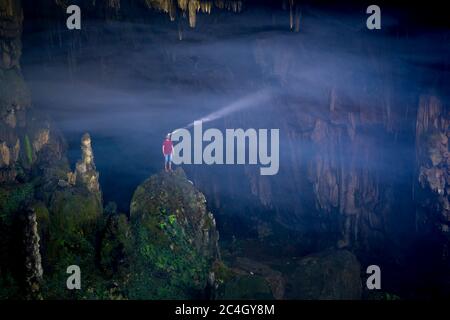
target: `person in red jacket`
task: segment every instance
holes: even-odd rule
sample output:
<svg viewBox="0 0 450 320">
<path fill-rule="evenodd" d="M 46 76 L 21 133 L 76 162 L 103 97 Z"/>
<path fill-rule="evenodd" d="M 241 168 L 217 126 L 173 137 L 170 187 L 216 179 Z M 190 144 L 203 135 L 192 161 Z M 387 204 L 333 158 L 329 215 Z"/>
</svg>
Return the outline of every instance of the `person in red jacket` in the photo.
<svg viewBox="0 0 450 320">
<path fill-rule="evenodd" d="M 162 150 L 165 160 L 165 171 L 167 172 L 172 171 L 171 165 L 172 161 L 173 153 L 173 144 L 171 138 L 171 133 L 167 134 L 166 139 L 163 141 Z"/>
</svg>

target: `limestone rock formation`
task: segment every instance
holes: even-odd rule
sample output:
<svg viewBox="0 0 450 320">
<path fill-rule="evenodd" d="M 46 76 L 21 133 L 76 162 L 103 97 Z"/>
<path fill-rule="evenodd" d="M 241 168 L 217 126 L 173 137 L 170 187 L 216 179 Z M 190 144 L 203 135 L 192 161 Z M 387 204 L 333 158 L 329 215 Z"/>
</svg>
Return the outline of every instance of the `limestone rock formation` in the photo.
<svg viewBox="0 0 450 320">
<path fill-rule="evenodd" d="M 195 28 L 197 23 L 197 16 L 199 12 L 209 15 L 214 8 L 231 11 L 237 13 L 241 12 L 243 5 L 243 1 L 239 0 L 168 0 L 136 0 L 135 3 L 139 4 L 144 3 L 149 8 L 161 11 L 169 15 L 170 20 L 173 21 L 178 18 L 180 19 L 186 17 L 188 18 L 189 25 L 191 28 Z M 101 14 L 105 14 L 107 18 L 116 16 L 120 12 L 121 6 L 121 0 L 102 0 L 100 1 L 86 1 L 85 6 L 90 6 L 97 7 Z M 65 9 L 68 5 L 66 1 L 58 0 L 55 3 L 60 7 Z"/>
<path fill-rule="evenodd" d="M 179 168 L 172 174 L 161 174 L 152 176 L 136 189 L 131 203 L 130 214 L 132 218 L 146 218 L 147 215 L 159 215 L 163 211 L 169 216 L 174 214 L 174 218 L 178 221 L 186 232 L 188 242 L 192 244 L 202 255 L 214 258 L 219 258 L 219 252 L 217 243 L 218 239 L 218 233 L 216 229 L 216 223 L 212 213 L 208 212 L 206 208 L 206 200 L 204 195 L 196 189 L 193 185 L 187 178 L 183 170 Z"/>
<path fill-rule="evenodd" d="M 252 300 L 256 299 L 261 300 L 272 300 L 274 297 L 272 293 L 271 286 L 262 275 L 240 274 L 234 276 L 226 281 L 219 289 L 217 295 L 217 299 L 224 300 L 229 300 L 233 299 L 242 300 Z"/>
<path fill-rule="evenodd" d="M 356 257 L 348 251 L 344 250 L 330 250 L 302 258 L 298 263 L 296 271 L 292 275 L 287 283 L 286 294 L 287 299 L 338 300 L 361 299 L 362 291 L 362 285 L 360 275 L 360 265 Z"/>
<path fill-rule="evenodd" d="M 38 229 L 36 215 L 35 211 L 33 209 L 29 209 L 26 213 L 25 219 L 24 238 L 23 242 L 25 253 L 25 281 L 31 296 L 35 295 L 38 293 L 43 277 L 43 272 L 41 259 L 40 246 L 40 237 L 38 233 Z"/>
<path fill-rule="evenodd" d="M 197 20 L 197 13 L 200 12 L 210 14 L 213 7 L 214 6 L 219 9 L 223 10 L 227 10 L 235 12 L 240 12 L 242 9 L 242 1 L 230 0 L 218 0 L 214 1 L 202 0 L 145 0 L 148 7 L 160 10 L 168 14 L 171 20 L 175 20 L 178 10 L 182 15 L 187 13 L 189 20 L 189 25 L 191 28 L 195 28 Z"/>
<path fill-rule="evenodd" d="M 129 272 L 134 243 L 135 239 L 128 220 L 127 216 L 123 214 L 112 214 L 108 217 L 101 241 L 100 258 L 100 264 L 103 270 L 108 276 L 117 278 Z"/>
<path fill-rule="evenodd" d="M 138 238 L 136 246 L 138 251 L 141 271 L 154 274 L 153 278 L 148 278 L 149 283 L 161 283 L 164 292 L 149 288 L 145 296 L 164 298 L 170 298 L 193 297 L 189 292 L 195 290 L 202 292 L 206 286 L 213 262 L 220 258 L 218 246 L 218 234 L 214 217 L 206 208 L 206 201 L 204 195 L 196 189 L 186 177 L 182 169 L 178 168 L 175 172 L 153 175 L 137 188 L 132 199 L 130 210 L 130 217 L 133 229 Z M 169 284 L 178 282 L 179 284 L 175 286 Z"/>
<path fill-rule="evenodd" d="M 242 257 L 238 257 L 233 265 L 233 271 L 237 274 L 242 276 L 245 275 L 249 275 L 258 277 L 262 277 L 265 281 L 269 285 L 271 294 L 275 299 L 283 299 L 286 284 L 281 272 L 272 269 L 268 266 L 260 262 L 254 261 L 248 258 Z M 247 297 L 250 298 L 257 298 L 255 297 Z M 234 294 L 238 294 L 236 291 Z"/>
<path fill-rule="evenodd" d="M 11 182 L 15 180 L 17 173 L 15 169 L 15 165 L 18 160 L 19 154 L 21 148 L 20 139 L 20 135 L 16 128 L 21 121 L 19 120 L 24 117 L 24 111 L 30 104 L 29 91 L 25 84 L 21 74 L 19 62 L 21 54 L 21 42 L 22 24 L 23 16 L 20 1 L 12 0 L 9 0 L 0 2 L 0 128 L 1 132 L 0 137 L 0 182 Z"/>
<path fill-rule="evenodd" d="M 2 39 L 0 42 L 0 69 L 9 69 L 19 66 L 19 61 L 21 54 L 21 46 L 20 37 L 22 29 L 22 24 L 23 16 L 20 1 L 14 0 L 5 0 L 0 2 L 0 38 Z"/>
<path fill-rule="evenodd" d="M 420 186 L 417 190 L 417 201 L 419 205 L 418 216 L 419 228 L 424 229 L 431 228 L 441 233 L 448 240 L 442 249 L 443 256 L 449 258 L 450 234 L 450 156 L 449 150 L 450 128 L 450 115 L 447 109 L 443 105 L 439 98 L 434 96 L 422 96 L 420 100 L 417 116 L 416 127 L 416 144 L 417 178 Z"/>
<path fill-rule="evenodd" d="M 377 206 L 381 201 L 382 197 L 376 175 L 368 169 L 369 160 L 376 156 L 374 152 L 375 148 L 367 143 L 375 145 L 377 141 L 371 141 L 366 137 L 362 139 L 354 130 L 351 136 L 346 129 L 318 119 L 311 134 L 311 139 L 314 144 L 315 152 L 314 156 L 308 164 L 308 176 L 313 185 L 313 191 L 315 195 L 317 209 L 324 212 L 340 214 L 342 221 L 342 237 L 338 244 L 341 248 L 352 244 L 360 236 L 365 237 L 364 229 L 383 230 L 382 214 L 377 211 Z M 366 226 L 360 226 L 361 221 L 370 223 Z M 360 162 L 368 164 L 361 167 Z"/>
<path fill-rule="evenodd" d="M 85 133 L 81 140 L 81 144 L 82 158 L 77 162 L 76 166 L 75 175 L 75 179 L 76 183 L 86 187 L 90 192 L 95 193 L 100 193 L 100 188 L 98 178 L 99 178 L 99 174 L 96 170 L 94 161 L 94 157 L 91 144 L 91 139 L 89 134 Z"/>
</svg>

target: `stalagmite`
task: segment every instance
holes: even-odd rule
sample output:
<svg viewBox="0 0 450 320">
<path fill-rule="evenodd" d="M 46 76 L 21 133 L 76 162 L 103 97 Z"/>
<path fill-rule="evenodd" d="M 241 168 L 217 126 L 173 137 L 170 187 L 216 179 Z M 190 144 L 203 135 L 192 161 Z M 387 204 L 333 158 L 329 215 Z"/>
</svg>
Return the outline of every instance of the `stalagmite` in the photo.
<svg viewBox="0 0 450 320">
<path fill-rule="evenodd" d="M 82 159 L 77 162 L 75 174 L 76 174 L 76 183 L 84 186 L 90 191 L 94 193 L 100 193 L 100 188 L 98 179 L 99 175 L 97 171 L 95 166 L 93 153 L 91 145 L 91 139 L 89 134 L 85 133 L 83 136 L 81 141 Z"/>
<path fill-rule="evenodd" d="M 24 241 L 23 239 L 25 258 L 25 282 L 29 291 L 34 296 L 39 290 L 43 275 L 42 262 L 41 264 L 40 244 L 39 246 L 40 239 L 37 226 L 36 214 L 33 209 L 29 209 L 26 213 L 25 219 L 24 234 Z"/>
</svg>

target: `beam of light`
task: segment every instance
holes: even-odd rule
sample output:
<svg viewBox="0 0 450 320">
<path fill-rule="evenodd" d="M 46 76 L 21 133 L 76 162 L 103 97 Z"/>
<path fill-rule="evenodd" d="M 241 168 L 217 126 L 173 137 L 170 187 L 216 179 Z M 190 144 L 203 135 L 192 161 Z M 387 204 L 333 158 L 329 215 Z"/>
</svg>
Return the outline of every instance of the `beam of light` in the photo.
<svg viewBox="0 0 450 320">
<path fill-rule="evenodd" d="M 224 117 L 234 112 L 256 106 L 266 101 L 271 97 L 271 92 L 267 89 L 263 89 L 261 90 L 243 97 L 222 108 L 203 117 L 194 121 L 187 125 L 183 127 L 183 129 L 188 129 L 194 126 L 195 121 L 200 121 L 203 123 L 210 122 Z M 178 128 L 171 133 L 173 134 L 182 128 Z"/>
</svg>

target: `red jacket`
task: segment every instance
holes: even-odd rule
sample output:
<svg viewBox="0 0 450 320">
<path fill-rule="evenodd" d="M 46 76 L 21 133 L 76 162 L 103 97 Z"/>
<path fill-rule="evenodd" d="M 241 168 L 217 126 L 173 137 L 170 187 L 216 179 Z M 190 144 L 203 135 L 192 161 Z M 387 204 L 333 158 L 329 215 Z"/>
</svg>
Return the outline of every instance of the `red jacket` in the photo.
<svg viewBox="0 0 450 320">
<path fill-rule="evenodd" d="M 173 151 L 173 144 L 171 140 L 167 139 L 165 139 L 163 143 L 163 153 L 164 155 L 168 155 L 172 153 Z"/>
</svg>

